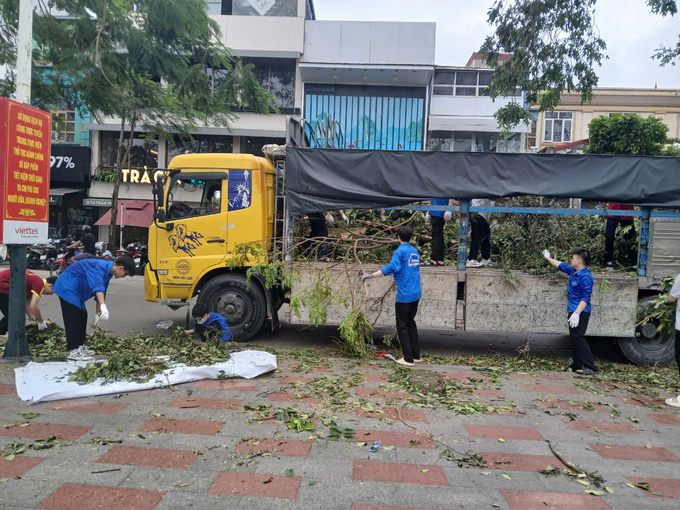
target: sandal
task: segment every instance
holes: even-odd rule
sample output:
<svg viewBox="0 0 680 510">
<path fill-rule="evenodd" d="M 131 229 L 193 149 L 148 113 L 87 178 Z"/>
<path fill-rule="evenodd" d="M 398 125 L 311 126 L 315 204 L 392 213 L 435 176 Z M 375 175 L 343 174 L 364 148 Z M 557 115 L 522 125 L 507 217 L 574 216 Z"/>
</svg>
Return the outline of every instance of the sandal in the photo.
<svg viewBox="0 0 680 510">
<path fill-rule="evenodd" d="M 420 266 L 423 267 L 432 267 L 437 265 L 434 261 L 430 260 L 421 263 Z"/>
<path fill-rule="evenodd" d="M 562 372 L 567 372 L 571 370 L 571 367 L 569 366 L 562 366 L 561 369 Z"/>
<path fill-rule="evenodd" d="M 574 371 L 577 375 L 590 376 L 596 375 L 599 372 L 596 372 L 588 368 L 585 368 Z"/>
</svg>

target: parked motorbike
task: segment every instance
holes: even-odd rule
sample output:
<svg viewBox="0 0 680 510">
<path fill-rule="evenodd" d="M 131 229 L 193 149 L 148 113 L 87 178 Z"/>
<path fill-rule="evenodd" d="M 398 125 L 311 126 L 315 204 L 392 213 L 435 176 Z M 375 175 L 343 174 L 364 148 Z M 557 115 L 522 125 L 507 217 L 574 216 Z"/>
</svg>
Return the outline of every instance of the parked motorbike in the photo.
<svg viewBox="0 0 680 510">
<path fill-rule="evenodd" d="M 26 265 L 28 269 L 38 269 L 43 264 L 46 259 L 46 253 L 41 249 L 40 245 L 35 244 L 31 246 L 27 246 Z"/>
</svg>

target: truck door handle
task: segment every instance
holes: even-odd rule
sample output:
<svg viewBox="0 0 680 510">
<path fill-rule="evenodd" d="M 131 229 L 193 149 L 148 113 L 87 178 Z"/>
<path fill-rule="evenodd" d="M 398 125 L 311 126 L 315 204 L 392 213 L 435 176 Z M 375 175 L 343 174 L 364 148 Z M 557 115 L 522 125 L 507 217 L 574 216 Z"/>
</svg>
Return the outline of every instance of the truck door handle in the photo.
<svg viewBox="0 0 680 510">
<path fill-rule="evenodd" d="M 226 242 L 225 239 L 215 237 L 212 238 L 207 240 L 207 243 L 224 243 Z"/>
</svg>

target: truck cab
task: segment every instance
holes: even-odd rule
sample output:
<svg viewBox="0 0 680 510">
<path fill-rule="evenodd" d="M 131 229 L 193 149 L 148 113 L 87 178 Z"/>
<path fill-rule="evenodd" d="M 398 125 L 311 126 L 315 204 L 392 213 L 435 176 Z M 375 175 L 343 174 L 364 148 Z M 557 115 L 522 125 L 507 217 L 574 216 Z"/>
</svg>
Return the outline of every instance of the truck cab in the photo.
<svg viewBox="0 0 680 510">
<path fill-rule="evenodd" d="M 156 206 L 154 223 L 149 230 L 149 262 L 145 271 L 146 300 L 163 303 L 175 308 L 187 306 L 194 295 L 212 311 L 222 314 L 226 318 L 235 338 L 245 340 L 260 332 L 268 318 L 275 322 L 277 297 L 256 277 L 247 282 L 246 272 L 249 267 L 266 263 L 266 251 L 273 236 L 275 199 L 274 194 L 275 172 L 272 163 L 267 159 L 245 154 L 212 154 L 179 155 L 173 159 L 163 177 L 159 177 L 154 190 Z M 254 256 L 236 255 L 237 247 L 243 245 L 261 246 L 262 250 Z"/>
</svg>

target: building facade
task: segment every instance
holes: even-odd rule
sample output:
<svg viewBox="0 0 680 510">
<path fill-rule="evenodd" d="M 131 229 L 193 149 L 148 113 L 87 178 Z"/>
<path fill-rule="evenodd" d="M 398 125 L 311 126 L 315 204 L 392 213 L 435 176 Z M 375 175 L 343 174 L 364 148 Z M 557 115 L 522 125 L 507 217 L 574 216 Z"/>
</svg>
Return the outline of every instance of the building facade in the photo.
<svg viewBox="0 0 680 510">
<path fill-rule="evenodd" d="M 524 150 L 526 135 L 530 127 L 523 125 L 516 126 L 510 134 L 502 134 L 493 114 L 500 108 L 513 102 L 524 104 L 523 92 L 518 89 L 512 96 L 492 99 L 485 93 L 493 75 L 493 69 L 487 66 L 479 54 L 473 53 L 466 66 L 458 67 L 436 66 L 431 91 L 431 104 L 429 114 L 429 137 L 428 150 L 480 152 L 520 152 Z"/>
<path fill-rule="evenodd" d="M 428 88 L 433 75 L 436 32 L 436 25 L 431 23 L 329 21 L 310 21 L 305 22 L 305 48 L 299 67 L 304 91 L 303 112 L 312 146 L 321 147 L 329 146 L 357 149 L 424 150 L 426 137 L 426 114 L 428 106 Z M 338 138 L 334 143 L 328 143 L 331 136 Z"/>
<path fill-rule="evenodd" d="M 668 137 L 674 139 L 680 138 L 680 90 L 659 89 L 595 88 L 592 103 L 581 104 L 580 93 L 561 93 L 560 105 L 553 110 L 537 113 L 537 120 L 535 129 L 536 137 L 529 140 L 535 151 L 544 151 L 585 140 L 589 138 L 588 125 L 596 117 L 618 113 L 634 113 L 645 117 L 654 116 L 660 118 L 669 128 Z"/>
</svg>

